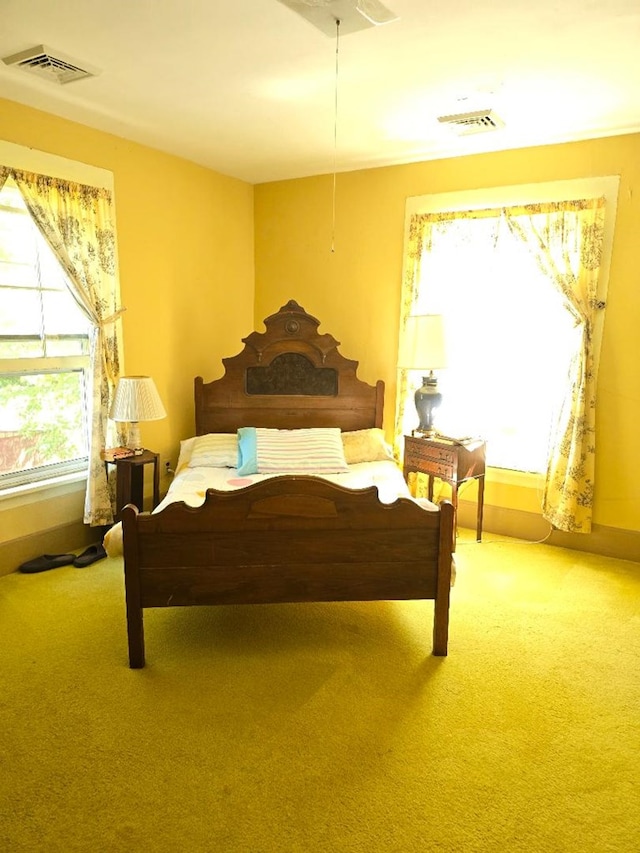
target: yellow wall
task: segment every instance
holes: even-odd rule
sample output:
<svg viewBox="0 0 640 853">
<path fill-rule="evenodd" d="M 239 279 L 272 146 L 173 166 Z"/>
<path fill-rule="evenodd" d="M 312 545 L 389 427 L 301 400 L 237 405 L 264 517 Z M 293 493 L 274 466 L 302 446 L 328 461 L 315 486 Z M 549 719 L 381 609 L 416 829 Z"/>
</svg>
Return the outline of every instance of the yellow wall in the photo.
<svg viewBox="0 0 640 853">
<path fill-rule="evenodd" d="M 253 186 L 195 165 L 195 164 L 0 98 L 0 139 L 37 149 L 106 169 L 114 174 L 121 294 L 124 307 L 123 328 L 126 373 L 152 374 L 169 415 L 165 420 L 140 425 L 144 443 L 175 464 L 179 440 L 194 433 L 193 379 L 198 373 L 211 380 L 222 373 L 221 357 L 237 353 L 240 339 L 252 328 L 254 295 Z M 0 501 L 0 543 L 63 523 L 47 500 L 38 499 L 25 515 L 24 501 Z M 69 514 L 81 513 L 82 500 L 76 499 Z"/>
<path fill-rule="evenodd" d="M 322 322 L 322 328 L 340 339 L 344 356 L 360 359 L 360 377 L 370 382 L 383 377 L 387 386 L 385 427 L 392 432 L 405 205 L 407 197 L 438 193 L 587 177 L 620 175 L 621 179 L 598 388 L 596 489 L 594 523 L 640 531 L 640 483 L 633 464 L 640 420 L 640 196 L 640 134 L 620 137 L 337 174 L 335 252 L 331 254 L 332 182 L 331 175 L 259 185 L 255 192 L 256 290 L 256 323 L 293 297 Z M 490 482 L 486 501 L 534 512 L 540 506 L 538 490 Z"/>
<path fill-rule="evenodd" d="M 292 297 L 321 320 L 322 328 L 339 338 L 343 355 L 360 360 L 360 377 L 370 382 L 382 377 L 387 385 L 385 426 L 392 428 L 405 203 L 409 196 L 592 176 L 621 175 L 621 181 L 599 381 L 597 478 L 594 521 L 632 531 L 640 529 L 640 486 L 632 468 L 640 413 L 640 356 L 637 330 L 640 326 L 640 201 L 640 135 L 338 174 L 337 181 L 335 250 L 332 254 L 332 177 L 327 175 L 254 187 L 174 157 L 0 98 L 0 138 L 109 170 L 114 173 L 122 302 L 127 308 L 123 321 L 126 372 L 152 374 L 168 411 L 167 420 L 141 425 L 144 443 L 175 464 L 179 440 L 193 433 L 193 376 L 203 374 L 207 380 L 222 374 L 221 358 L 239 352 L 241 338 Z M 0 501 L 0 544 L 77 520 L 81 514 L 82 488 L 58 491 L 55 514 L 49 498 Z M 489 482 L 487 502 L 530 512 L 540 504 L 537 490 Z"/>
</svg>

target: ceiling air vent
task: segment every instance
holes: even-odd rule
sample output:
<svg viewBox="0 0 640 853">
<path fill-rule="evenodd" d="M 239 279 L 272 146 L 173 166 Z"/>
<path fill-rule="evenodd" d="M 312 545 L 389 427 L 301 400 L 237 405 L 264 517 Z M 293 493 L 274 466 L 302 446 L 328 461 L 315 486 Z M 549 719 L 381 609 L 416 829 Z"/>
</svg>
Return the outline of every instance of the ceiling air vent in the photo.
<svg viewBox="0 0 640 853">
<path fill-rule="evenodd" d="M 100 73 L 97 69 L 89 67 L 83 62 L 84 67 L 77 61 L 56 51 L 55 53 L 43 45 L 39 45 L 30 49 L 2 58 L 3 63 L 9 66 L 15 66 L 50 81 L 60 84 L 65 84 L 89 77 L 95 76 Z"/>
<path fill-rule="evenodd" d="M 504 122 L 496 116 L 492 110 L 483 110 L 438 117 L 438 121 L 451 127 L 459 135 L 467 135 L 496 130 L 504 127 Z"/>
</svg>

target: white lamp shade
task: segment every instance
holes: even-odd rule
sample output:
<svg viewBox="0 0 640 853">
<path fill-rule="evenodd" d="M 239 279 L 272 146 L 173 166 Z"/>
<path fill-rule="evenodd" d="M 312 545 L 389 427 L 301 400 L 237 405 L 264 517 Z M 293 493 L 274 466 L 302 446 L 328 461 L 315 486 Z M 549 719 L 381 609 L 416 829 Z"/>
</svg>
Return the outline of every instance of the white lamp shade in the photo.
<svg viewBox="0 0 640 853">
<path fill-rule="evenodd" d="M 401 341 L 398 366 L 405 369 L 422 370 L 434 370 L 446 367 L 446 353 L 443 316 L 434 314 L 413 315 L 407 318 L 404 334 Z"/>
<path fill-rule="evenodd" d="M 158 420 L 166 417 L 166 413 L 153 380 L 150 376 L 127 376 L 119 378 L 109 417 L 115 421 L 132 422 Z"/>
</svg>

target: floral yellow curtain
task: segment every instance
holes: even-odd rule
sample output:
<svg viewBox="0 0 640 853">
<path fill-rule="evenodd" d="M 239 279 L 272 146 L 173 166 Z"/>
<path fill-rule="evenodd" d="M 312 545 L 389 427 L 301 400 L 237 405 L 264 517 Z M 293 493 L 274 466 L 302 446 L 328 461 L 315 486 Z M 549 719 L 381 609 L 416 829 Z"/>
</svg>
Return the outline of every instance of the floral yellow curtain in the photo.
<svg viewBox="0 0 640 853">
<path fill-rule="evenodd" d="M 532 251 L 541 270 L 553 279 L 580 333 L 580 344 L 573 360 L 565 398 L 551 445 L 552 449 L 548 463 L 542 508 L 544 517 L 561 531 L 589 533 L 591 529 L 595 467 L 595 423 L 596 385 L 594 367 L 593 333 L 595 313 L 604 307 L 597 297 L 598 280 L 603 250 L 604 222 L 604 198 L 557 203 L 551 203 L 508 209 L 505 213 L 509 227 Z"/>
<path fill-rule="evenodd" d="M 94 334 L 91 343 L 91 379 L 89 423 L 89 466 L 84 515 L 85 523 L 95 526 L 113 524 L 113 509 L 104 465 L 99 452 L 111 442 L 113 427 L 109 424 L 108 413 L 120 370 L 120 338 L 118 318 L 121 313 L 116 265 L 114 214 L 111 194 L 108 190 L 0 166 L 0 189 L 10 176 L 19 188 L 31 215 L 73 284 L 73 296 L 92 322 Z"/>
</svg>

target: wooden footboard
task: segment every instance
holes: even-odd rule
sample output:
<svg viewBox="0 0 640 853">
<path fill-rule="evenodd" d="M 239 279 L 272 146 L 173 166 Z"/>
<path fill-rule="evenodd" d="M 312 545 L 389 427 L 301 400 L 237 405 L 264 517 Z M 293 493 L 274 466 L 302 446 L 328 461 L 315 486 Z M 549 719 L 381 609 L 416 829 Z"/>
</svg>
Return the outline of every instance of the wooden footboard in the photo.
<svg viewBox="0 0 640 853">
<path fill-rule="evenodd" d="M 126 602 L 130 667 L 139 669 L 145 665 L 143 608 L 154 607 L 219 604 L 410 599 L 435 599 L 433 654 L 443 656 L 447 653 L 453 531 L 453 506 L 445 501 L 437 512 L 424 509 L 408 498 L 389 504 L 380 503 L 376 487 L 353 491 L 313 477 L 282 476 L 230 492 L 209 491 L 202 507 L 190 508 L 183 503 L 173 504 L 157 514 L 140 513 L 130 504 L 123 511 Z"/>
</svg>

